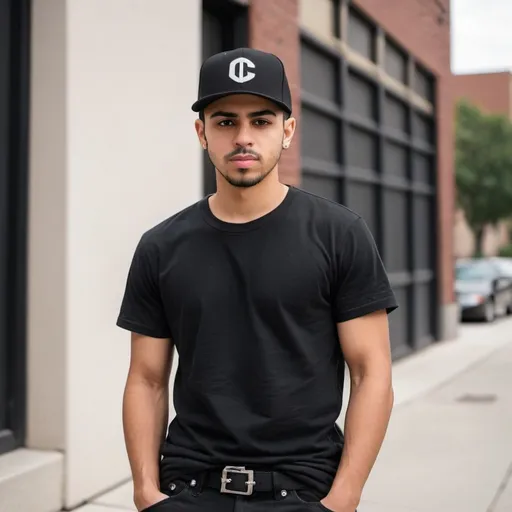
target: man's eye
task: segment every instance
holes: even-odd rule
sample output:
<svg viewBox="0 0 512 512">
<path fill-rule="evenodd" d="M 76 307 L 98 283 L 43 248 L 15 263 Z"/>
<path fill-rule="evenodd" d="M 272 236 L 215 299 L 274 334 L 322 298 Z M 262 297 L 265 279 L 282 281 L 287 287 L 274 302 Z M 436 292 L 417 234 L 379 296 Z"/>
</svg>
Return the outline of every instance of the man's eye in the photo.
<svg viewBox="0 0 512 512">
<path fill-rule="evenodd" d="M 262 126 L 270 124 L 269 121 L 268 121 L 264 119 L 259 119 L 254 121 L 254 123 L 258 126 Z"/>
<path fill-rule="evenodd" d="M 220 122 L 219 121 L 219 126 L 231 126 L 233 125 L 233 121 L 231 120 L 224 120 Z"/>
</svg>

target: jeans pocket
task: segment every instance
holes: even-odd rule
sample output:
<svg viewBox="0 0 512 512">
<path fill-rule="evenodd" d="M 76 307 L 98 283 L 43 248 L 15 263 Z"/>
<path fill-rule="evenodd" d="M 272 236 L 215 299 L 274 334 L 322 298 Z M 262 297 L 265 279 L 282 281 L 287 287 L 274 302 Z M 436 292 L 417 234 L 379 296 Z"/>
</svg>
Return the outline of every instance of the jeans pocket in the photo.
<svg viewBox="0 0 512 512">
<path fill-rule="evenodd" d="M 160 510 L 160 507 L 164 507 L 173 501 L 185 496 L 190 490 L 188 486 L 184 483 L 179 483 L 173 488 L 168 490 L 162 491 L 166 494 L 170 494 L 169 497 L 162 500 L 142 510 L 141 512 L 151 512 Z"/>
<path fill-rule="evenodd" d="M 169 502 L 173 499 L 172 497 L 168 497 L 155 503 L 144 509 L 140 512 L 152 512 L 157 510 L 162 506 L 163 506 Z"/>
<path fill-rule="evenodd" d="M 301 496 L 297 490 L 293 490 L 293 495 L 297 501 L 305 505 L 311 506 L 316 508 L 324 512 L 334 512 L 325 506 L 317 499 L 313 496 Z M 306 493 L 309 494 L 311 493 Z"/>
</svg>

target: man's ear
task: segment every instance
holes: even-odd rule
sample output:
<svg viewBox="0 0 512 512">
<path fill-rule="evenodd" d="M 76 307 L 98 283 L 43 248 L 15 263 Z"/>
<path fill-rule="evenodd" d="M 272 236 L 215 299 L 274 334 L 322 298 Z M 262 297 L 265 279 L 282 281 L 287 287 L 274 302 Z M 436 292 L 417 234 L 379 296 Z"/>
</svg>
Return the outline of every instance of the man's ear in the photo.
<svg viewBox="0 0 512 512">
<path fill-rule="evenodd" d="M 288 118 L 290 119 L 285 120 L 284 125 L 283 148 L 288 149 L 292 141 L 296 128 L 296 119 L 292 117 Z"/>
<path fill-rule="evenodd" d="M 207 149 L 207 142 L 205 134 L 205 126 L 203 121 L 199 119 L 198 118 L 195 122 L 195 126 L 197 135 L 203 149 Z"/>
</svg>

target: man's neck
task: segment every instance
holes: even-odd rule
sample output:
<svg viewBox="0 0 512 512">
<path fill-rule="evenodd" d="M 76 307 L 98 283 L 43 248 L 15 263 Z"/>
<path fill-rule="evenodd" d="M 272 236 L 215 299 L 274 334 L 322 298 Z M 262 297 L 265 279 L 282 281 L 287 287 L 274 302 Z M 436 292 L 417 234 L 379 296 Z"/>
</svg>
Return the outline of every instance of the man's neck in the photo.
<svg viewBox="0 0 512 512">
<path fill-rule="evenodd" d="M 277 174 L 277 170 L 265 178 L 262 182 L 254 186 L 246 188 L 232 186 L 223 179 L 217 181 L 217 191 L 209 200 L 210 209 L 215 216 L 223 221 L 233 223 L 244 223 L 252 221 L 269 213 L 280 205 L 288 193 L 289 188 L 278 180 Z"/>
</svg>

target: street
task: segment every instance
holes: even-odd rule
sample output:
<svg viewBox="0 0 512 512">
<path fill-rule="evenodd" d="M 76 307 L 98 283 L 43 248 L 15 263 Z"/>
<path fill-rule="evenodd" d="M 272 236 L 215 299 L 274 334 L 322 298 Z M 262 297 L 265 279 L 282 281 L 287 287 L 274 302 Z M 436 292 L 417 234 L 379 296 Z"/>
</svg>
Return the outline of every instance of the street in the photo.
<svg viewBox="0 0 512 512">
<path fill-rule="evenodd" d="M 396 363 L 394 369 L 395 407 L 383 448 L 365 489 L 359 512 L 510 512 L 512 508 L 512 362 L 512 318 L 489 325 L 472 324 L 461 326 L 458 339 L 439 344 Z M 108 512 L 133 510 L 131 484 L 127 483 L 78 510 L 82 512 Z"/>
</svg>

